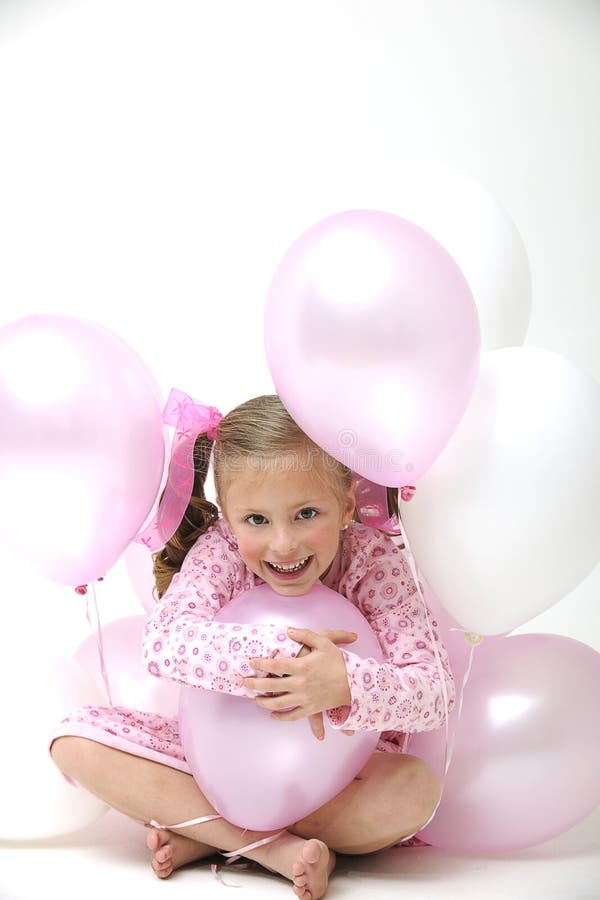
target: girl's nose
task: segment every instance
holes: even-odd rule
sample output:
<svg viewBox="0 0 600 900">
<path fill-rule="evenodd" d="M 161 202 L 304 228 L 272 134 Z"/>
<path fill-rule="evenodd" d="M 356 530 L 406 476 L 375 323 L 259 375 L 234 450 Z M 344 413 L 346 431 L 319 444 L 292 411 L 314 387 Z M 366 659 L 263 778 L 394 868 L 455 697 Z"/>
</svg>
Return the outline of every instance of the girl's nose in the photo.
<svg viewBox="0 0 600 900">
<path fill-rule="evenodd" d="M 272 536 L 270 543 L 272 550 L 276 557 L 283 560 L 288 558 L 292 555 L 297 544 L 292 532 L 289 528 L 284 527 L 278 529 Z"/>
</svg>

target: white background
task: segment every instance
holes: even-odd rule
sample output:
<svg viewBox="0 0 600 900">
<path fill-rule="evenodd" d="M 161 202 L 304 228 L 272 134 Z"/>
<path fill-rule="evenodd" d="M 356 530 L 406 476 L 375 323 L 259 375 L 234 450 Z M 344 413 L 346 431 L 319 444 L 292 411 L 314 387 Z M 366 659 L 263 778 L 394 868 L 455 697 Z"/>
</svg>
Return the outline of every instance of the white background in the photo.
<svg viewBox="0 0 600 900">
<path fill-rule="evenodd" d="M 600 4 L 592 0 L 318 0 L 167 0 L 67 0 L 51 3 L 4 0 L 0 5 L 0 324 L 32 313 L 51 312 L 87 318 L 110 327 L 128 341 L 149 364 L 165 395 L 173 386 L 225 411 L 249 397 L 274 391 L 262 349 L 262 308 L 268 281 L 283 251 L 302 230 L 327 214 L 353 207 L 400 210 L 402 174 L 417 163 L 450 165 L 485 185 L 506 208 L 523 236 L 533 273 L 533 311 L 526 343 L 559 351 L 600 379 L 600 165 Z M 550 631 L 575 637 L 600 650 L 599 568 L 570 595 L 518 631 Z M 59 651 L 70 652 L 88 630 L 84 614 L 69 591 L 39 582 L 61 614 L 62 629 L 56 634 L 50 601 L 41 617 Z M 104 587 L 104 615 L 109 618 L 141 611 L 119 562 Z M 24 603 L 19 577 L 4 559 L 3 595 Z"/>
</svg>

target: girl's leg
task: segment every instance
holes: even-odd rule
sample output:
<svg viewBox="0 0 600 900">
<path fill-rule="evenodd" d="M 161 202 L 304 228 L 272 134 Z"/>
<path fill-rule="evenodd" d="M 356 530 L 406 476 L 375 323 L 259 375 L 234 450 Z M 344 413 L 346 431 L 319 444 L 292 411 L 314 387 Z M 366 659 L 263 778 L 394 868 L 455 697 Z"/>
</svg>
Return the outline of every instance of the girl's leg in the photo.
<svg viewBox="0 0 600 900">
<path fill-rule="evenodd" d="M 427 823 L 440 798 L 440 784 L 435 775 L 421 759 L 410 755 L 375 752 L 356 778 L 339 794 L 322 807 L 288 828 L 292 833 L 302 837 L 316 836 L 333 849 L 344 854 L 371 853 L 391 846 L 416 833 Z"/>
<path fill-rule="evenodd" d="M 206 799 L 191 776 L 176 769 L 113 748 L 92 740 L 76 736 L 63 736 L 54 740 L 51 750 L 52 757 L 60 770 L 113 808 L 135 819 L 146 822 L 152 819 L 166 824 L 183 822 L 216 812 Z M 319 840 L 307 839 L 289 832 L 275 841 L 243 854 L 294 882 L 294 891 L 301 900 L 318 900 L 326 891 L 329 875 L 335 863 L 335 855 Z M 176 866 L 212 853 L 216 850 L 233 851 L 275 833 L 243 830 L 221 818 L 208 822 L 171 830 L 179 859 L 175 860 Z M 296 884 L 293 867 L 302 869 L 301 884 Z M 189 838 L 200 845 L 199 853 L 194 854 Z M 179 834 L 186 838 L 185 844 L 179 841 Z"/>
</svg>

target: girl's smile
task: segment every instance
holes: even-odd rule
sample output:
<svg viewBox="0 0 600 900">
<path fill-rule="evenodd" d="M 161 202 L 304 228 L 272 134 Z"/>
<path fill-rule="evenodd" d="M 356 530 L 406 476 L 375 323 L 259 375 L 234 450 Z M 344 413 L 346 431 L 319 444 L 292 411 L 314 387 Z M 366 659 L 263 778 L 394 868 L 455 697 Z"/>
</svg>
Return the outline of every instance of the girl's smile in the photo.
<svg viewBox="0 0 600 900">
<path fill-rule="evenodd" d="M 349 492 L 343 508 L 332 489 L 311 470 L 301 466 L 297 455 L 291 454 L 274 467 L 272 459 L 264 463 L 270 468 L 260 470 L 260 459 L 236 471 L 227 488 L 222 510 L 238 543 L 240 555 L 248 567 L 278 593 L 289 595 L 304 594 L 328 570 L 337 552 L 341 531 L 351 519 L 354 509 L 354 489 Z"/>
<path fill-rule="evenodd" d="M 269 560 L 267 563 L 273 571 L 276 576 L 281 580 L 290 580 L 297 577 L 307 569 L 310 565 L 313 557 L 309 555 L 302 560 L 296 563 L 285 563 L 277 564 Z"/>
</svg>

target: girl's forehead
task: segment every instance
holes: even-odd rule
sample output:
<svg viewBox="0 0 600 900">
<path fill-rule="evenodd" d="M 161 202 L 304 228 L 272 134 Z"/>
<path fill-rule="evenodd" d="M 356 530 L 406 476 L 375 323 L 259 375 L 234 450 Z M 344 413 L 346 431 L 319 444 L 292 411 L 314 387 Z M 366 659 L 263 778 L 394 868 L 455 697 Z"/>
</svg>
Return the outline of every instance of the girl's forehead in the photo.
<svg viewBox="0 0 600 900">
<path fill-rule="evenodd" d="M 245 493 L 261 493 L 273 490 L 284 490 L 288 493 L 299 493 L 327 497 L 334 493 L 332 487 L 321 466 L 317 468 L 317 464 L 298 454 L 291 453 L 287 455 L 268 458 L 252 458 L 245 460 L 232 471 L 227 472 L 227 491 L 234 494 Z"/>
</svg>

